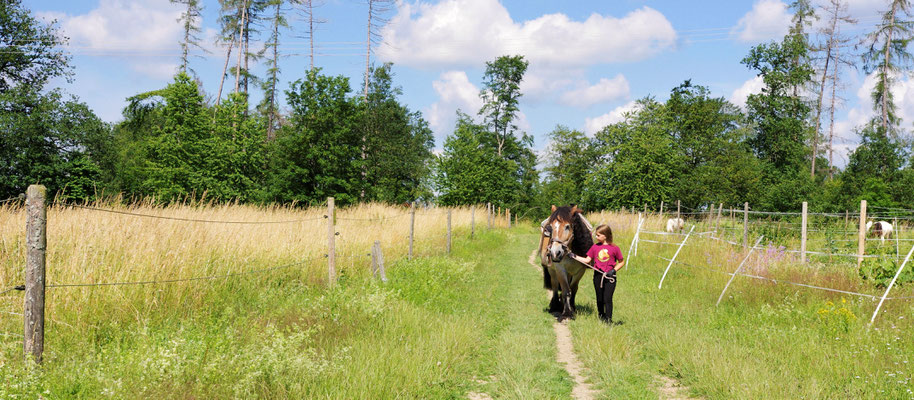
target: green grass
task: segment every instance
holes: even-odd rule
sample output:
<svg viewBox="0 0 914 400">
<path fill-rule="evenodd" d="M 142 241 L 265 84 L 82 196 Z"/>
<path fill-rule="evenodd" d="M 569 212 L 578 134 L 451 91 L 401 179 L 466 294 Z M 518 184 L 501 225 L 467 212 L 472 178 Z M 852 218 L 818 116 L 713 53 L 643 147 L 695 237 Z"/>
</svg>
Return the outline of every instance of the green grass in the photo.
<svg viewBox="0 0 914 400">
<path fill-rule="evenodd" d="M 539 275 L 526 262 L 530 247 L 503 233 L 481 232 L 472 240 L 456 240 L 454 255 L 398 261 L 388 266 L 389 283 L 384 284 L 359 276 L 344 276 L 333 290 L 312 284 L 294 270 L 258 278 L 201 282 L 196 291 L 186 294 L 186 307 L 156 307 L 158 287 L 104 287 L 88 289 L 53 289 L 90 291 L 81 305 L 62 315 L 49 315 L 44 365 L 35 369 L 22 364 L 21 338 L 0 337 L 0 398 L 367 398 L 465 398 L 469 391 L 484 392 L 496 398 L 568 398 L 572 381 L 555 361 L 554 338 Z M 21 318 L 3 317 L 0 328 L 8 332 L 21 331 Z M 165 292 L 162 304 L 172 304 L 174 294 Z M 55 301 L 52 289 L 47 301 Z"/>
<path fill-rule="evenodd" d="M 615 318 L 624 321 L 624 325 L 610 327 L 600 324 L 592 314 L 578 318 L 572 325 L 576 351 L 592 372 L 593 378 L 605 398 L 648 398 L 645 388 L 656 387 L 655 377 L 662 374 L 679 380 L 691 395 L 711 399 L 747 398 L 758 399 L 811 398 L 913 398 L 911 378 L 914 373 L 914 339 L 908 333 L 913 330 L 914 309 L 911 301 L 890 301 L 872 329 L 866 326 L 877 303 L 868 299 L 737 277 L 718 308 L 715 303 L 729 276 L 709 270 L 674 265 L 660 290 L 657 285 L 668 262 L 653 256 L 671 257 L 676 248 L 641 243 L 639 254 L 620 276 L 615 296 Z M 770 276 L 826 286 L 843 286 L 857 275 L 854 271 L 832 271 L 823 266 L 801 266 L 783 262 L 763 271 Z M 734 270 L 741 258 L 723 256 L 718 245 L 685 248 L 678 259 L 696 266 L 707 266 L 708 259 L 716 269 Z M 579 297 L 581 302 L 593 304 L 592 287 L 588 286 Z"/>
<path fill-rule="evenodd" d="M 466 398 L 468 392 L 482 392 L 499 399 L 569 398 L 573 382 L 555 359 L 554 319 L 544 311 L 549 301 L 539 271 L 527 261 L 536 244 L 536 231 L 527 226 L 505 231 L 478 232 L 475 239 L 456 239 L 452 256 L 434 256 L 391 262 L 386 285 L 349 270 L 331 290 L 300 271 L 280 271 L 254 279 L 231 279 L 202 282 L 185 294 L 155 286 L 52 289 L 48 293 L 48 302 L 64 296 L 58 290 L 81 290 L 81 302 L 49 315 L 44 366 L 36 369 L 22 364 L 21 337 L 0 336 L 0 398 L 396 398 Z M 733 270 L 742 258 L 720 243 L 684 248 L 678 259 L 703 269 L 674 265 L 661 290 L 656 287 L 667 263 L 654 255 L 671 256 L 675 247 L 641 243 L 640 252 L 620 274 L 615 299 L 615 318 L 625 324 L 607 327 L 596 318 L 590 274 L 585 276 L 578 296 L 579 316 L 569 323 L 577 356 L 589 370 L 589 379 L 601 398 L 657 398 L 658 375 L 676 378 L 693 396 L 711 399 L 748 398 L 911 398 L 914 345 L 914 301 L 889 301 L 872 329 L 866 326 L 876 303 L 868 299 L 737 277 L 718 308 L 714 304 L 729 276 L 718 271 Z M 752 272 L 783 279 L 875 293 L 876 289 L 859 282 L 856 271 L 823 265 L 799 266 L 788 260 L 762 257 L 746 265 Z M 21 318 L 4 314 L 0 321 L 0 332 L 21 332 Z M 625 252 L 631 232 L 619 231 L 615 237 Z M 911 295 L 906 285 L 894 295 Z"/>
</svg>

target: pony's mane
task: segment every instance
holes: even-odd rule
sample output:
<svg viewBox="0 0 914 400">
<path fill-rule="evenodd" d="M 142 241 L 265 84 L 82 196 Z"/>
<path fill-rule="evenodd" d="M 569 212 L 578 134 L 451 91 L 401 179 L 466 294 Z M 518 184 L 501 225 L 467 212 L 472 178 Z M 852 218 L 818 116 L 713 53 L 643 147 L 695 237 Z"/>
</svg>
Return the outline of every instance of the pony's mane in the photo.
<svg viewBox="0 0 914 400">
<path fill-rule="evenodd" d="M 557 219 L 561 219 L 565 221 L 571 221 L 574 238 L 570 246 L 571 250 L 576 254 L 581 255 L 585 255 L 593 244 L 593 240 L 590 231 L 580 216 L 580 213 L 572 213 L 572 207 L 568 206 L 557 207 L 550 217 L 547 223 L 552 223 Z"/>
</svg>

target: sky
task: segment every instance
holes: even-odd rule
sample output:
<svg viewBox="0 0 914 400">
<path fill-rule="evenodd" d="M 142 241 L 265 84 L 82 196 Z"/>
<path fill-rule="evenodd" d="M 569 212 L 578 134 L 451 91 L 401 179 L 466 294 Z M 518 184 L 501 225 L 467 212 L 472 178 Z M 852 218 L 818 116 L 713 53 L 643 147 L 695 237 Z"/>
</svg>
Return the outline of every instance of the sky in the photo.
<svg viewBox="0 0 914 400">
<path fill-rule="evenodd" d="M 479 96 L 486 62 L 503 55 L 523 55 L 530 64 L 521 86 L 518 126 L 535 138 L 534 148 L 541 152 L 548 144 L 548 134 L 560 125 L 592 135 L 608 124 L 620 121 L 636 100 L 649 96 L 664 102 L 672 89 L 688 79 L 743 108 L 747 95 L 761 91 L 761 78 L 740 62 L 753 46 L 783 38 L 792 17 L 787 0 L 703 0 L 699 1 L 573 0 L 405 0 L 392 3 L 372 48 L 371 63 L 393 62 L 394 84 L 402 88 L 401 102 L 413 110 L 421 111 L 435 133 L 436 148 L 440 150 L 447 135 L 453 131 L 457 109 L 474 116 L 483 103 Z M 24 5 L 45 21 L 54 21 L 69 41 L 65 48 L 72 56 L 74 82 L 59 80 L 53 83 L 86 103 L 106 122 L 119 122 L 128 97 L 167 86 L 180 65 L 182 27 L 178 19 L 183 9 L 167 0 L 24 0 Z M 321 22 L 314 33 L 315 63 L 325 74 L 347 76 L 355 93 L 360 92 L 366 63 L 367 0 L 325 0 L 313 12 Z M 848 154 L 860 140 L 854 131 L 873 115 L 870 96 L 875 80 L 861 70 L 845 69 L 839 95 L 844 101 L 836 113 L 835 165 L 846 166 Z M 216 96 L 228 46 L 217 42 L 219 1 L 203 0 L 202 39 L 204 50 L 195 50 L 190 64 L 211 100 Z M 280 88 L 285 90 L 311 66 L 304 20 L 299 10 L 289 9 L 290 28 L 281 33 Z M 857 42 L 874 29 L 890 0 L 846 0 L 849 14 L 859 23 L 840 27 L 842 32 Z M 892 90 L 905 127 L 910 131 L 914 116 L 914 80 L 901 76 Z M 223 94 L 234 88 L 234 77 L 228 76 Z M 259 101 L 262 93 L 254 88 L 251 103 Z M 261 64 L 251 72 L 262 75 L 267 68 Z M 825 21 L 814 23 L 812 39 L 817 40 L 815 32 Z M 250 46 L 260 49 L 261 41 Z M 826 0 L 813 0 L 823 6 Z"/>
</svg>

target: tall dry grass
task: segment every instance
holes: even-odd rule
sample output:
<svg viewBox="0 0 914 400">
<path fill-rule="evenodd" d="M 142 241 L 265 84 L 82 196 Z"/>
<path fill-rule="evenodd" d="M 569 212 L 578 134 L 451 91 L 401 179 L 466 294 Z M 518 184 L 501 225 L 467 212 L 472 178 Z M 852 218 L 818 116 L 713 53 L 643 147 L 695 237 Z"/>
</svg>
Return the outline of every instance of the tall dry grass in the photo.
<svg viewBox="0 0 914 400">
<path fill-rule="evenodd" d="M 98 202 L 87 207 L 119 212 L 108 212 L 56 204 L 48 208 L 47 241 L 47 285 L 92 284 L 177 280 L 173 282 L 144 285 L 104 286 L 100 288 L 74 287 L 48 288 L 47 313 L 79 315 L 80 307 L 91 302 L 107 304 L 114 313 L 141 314 L 154 308 L 203 306 L 205 288 L 214 283 L 235 280 L 297 279 L 312 285 L 327 284 L 327 207 L 300 208 L 230 204 L 175 204 L 163 207 L 148 203 L 124 207 L 116 202 Z M 340 277 L 369 274 L 371 259 L 368 254 L 374 241 L 379 240 L 387 262 L 407 255 L 410 230 L 410 212 L 408 208 L 375 204 L 363 204 L 336 210 L 336 267 Z M 17 204 L 0 205 L 0 290 L 23 283 L 25 259 L 25 210 Z M 415 212 L 414 255 L 419 256 L 445 253 L 447 237 L 447 209 L 418 207 Z M 473 222 L 477 233 L 487 228 L 485 206 L 451 208 L 453 235 L 469 235 Z M 0 311 L 17 311 L 21 303 L 21 296 L 0 295 Z M 227 278 L 186 281 L 193 278 L 219 276 L 227 274 L 243 274 Z M 494 219 L 494 226 L 508 226 L 503 215 Z"/>
</svg>

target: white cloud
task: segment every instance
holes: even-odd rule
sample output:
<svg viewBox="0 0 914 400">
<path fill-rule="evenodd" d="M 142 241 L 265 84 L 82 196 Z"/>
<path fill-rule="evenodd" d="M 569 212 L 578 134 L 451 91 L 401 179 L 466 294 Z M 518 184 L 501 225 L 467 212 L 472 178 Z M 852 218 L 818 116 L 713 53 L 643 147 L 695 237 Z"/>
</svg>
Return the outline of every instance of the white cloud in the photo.
<svg viewBox="0 0 914 400">
<path fill-rule="evenodd" d="M 402 65 L 420 67 L 445 66 L 478 66 L 484 62 L 506 54 L 520 54 L 533 64 L 545 64 L 554 67 L 583 66 L 603 63 L 636 61 L 644 59 L 673 46 L 676 40 L 676 32 L 662 13 L 648 7 L 633 11 L 621 18 L 593 14 L 584 21 L 574 21 L 562 14 L 547 14 L 535 19 L 519 23 L 513 20 L 506 9 L 496 0 L 445 0 L 436 4 L 422 3 L 400 3 L 398 14 L 382 30 L 383 41 L 378 50 L 380 59 Z"/>
<path fill-rule="evenodd" d="M 597 84 L 590 86 L 572 90 L 565 93 L 561 99 L 563 103 L 573 106 L 580 107 L 586 107 L 595 104 L 609 102 L 617 100 L 630 98 L 630 90 L 629 83 L 623 75 L 620 74 L 611 79 L 601 78 Z"/>
<path fill-rule="evenodd" d="M 592 135 L 601 130 L 606 126 L 616 123 L 621 122 L 625 120 L 625 114 L 636 110 L 640 107 L 635 101 L 631 101 L 610 111 L 610 112 L 594 118 L 586 118 L 585 125 L 585 134 Z"/>
<path fill-rule="evenodd" d="M 45 15 L 59 20 L 62 32 L 71 39 L 71 45 L 81 49 L 120 51 L 153 50 L 172 50 L 178 48 L 178 42 L 181 36 L 182 28 L 177 20 L 182 12 L 178 6 L 166 1 L 154 0 L 138 0 L 134 1 L 116 0 L 101 0 L 99 7 L 83 15 L 69 15 L 57 13 L 49 13 Z"/>
<path fill-rule="evenodd" d="M 479 96 L 480 89 L 470 82 L 464 71 L 449 71 L 441 74 L 438 79 L 431 84 L 439 97 L 438 101 L 425 110 L 424 115 L 431 127 L 438 135 L 443 137 L 445 132 L 452 130 L 456 119 L 456 110 L 460 110 L 468 115 L 475 116 L 483 103 Z"/>
<path fill-rule="evenodd" d="M 788 31 L 792 15 L 789 12 L 787 4 L 779 0 L 760 0 L 754 4 L 752 10 L 742 17 L 730 33 L 738 39 L 745 42 L 759 42 L 782 38 Z"/>
<path fill-rule="evenodd" d="M 180 66 L 176 63 L 164 62 L 151 62 L 147 63 L 133 63 L 132 66 L 133 70 L 147 76 L 154 78 L 165 80 L 170 80 L 177 72 Z"/>
<path fill-rule="evenodd" d="M 748 80 L 742 84 L 742 86 L 734 90 L 729 99 L 730 102 L 745 110 L 747 100 L 749 95 L 761 93 L 761 92 L 764 87 L 764 82 L 763 77 L 757 76 Z"/>
<path fill-rule="evenodd" d="M 179 57 L 179 43 L 182 31 L 181 24 L 177 21 L 181 13 L 180 7 L 169 2 L 158 0 L 101 0 L 97 8 L 82 15 L 69 15 L 57 12 L 39 13 L 41 18 L 58 20 L 62 34 L 70 38 L 68 49 L 73 53 L 77 54 L 113 56 L 122 55 L 133 70 L 154 78 L 170 78 L 176 70 L 174 61 Z"/>
</svg>

